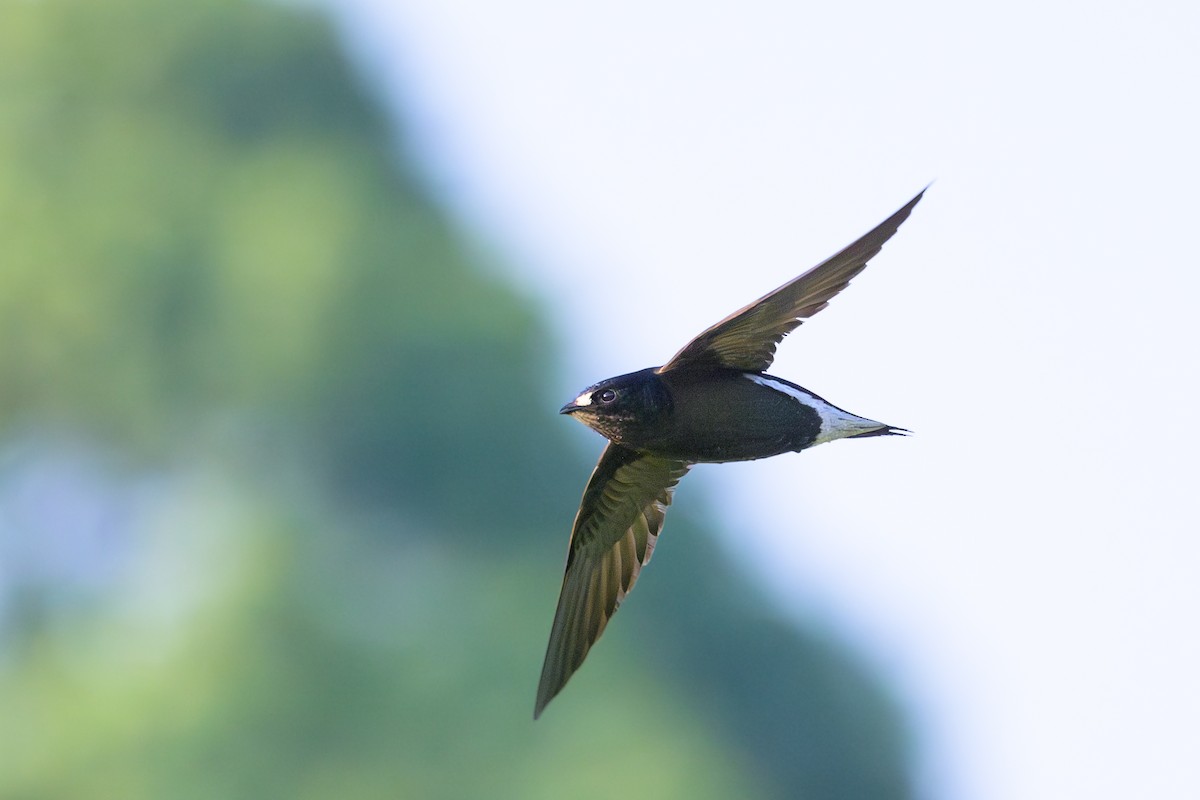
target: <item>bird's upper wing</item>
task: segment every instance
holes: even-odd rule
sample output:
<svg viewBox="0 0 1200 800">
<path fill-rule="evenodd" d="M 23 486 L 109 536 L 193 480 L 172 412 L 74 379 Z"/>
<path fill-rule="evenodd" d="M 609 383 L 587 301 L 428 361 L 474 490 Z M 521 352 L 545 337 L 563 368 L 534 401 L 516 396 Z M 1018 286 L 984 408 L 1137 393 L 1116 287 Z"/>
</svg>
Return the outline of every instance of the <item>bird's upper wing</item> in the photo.
<svg viewBox="0 0 1200 800">
<path fill-rule="evenodd" d="M 871 231 L 832 257 L 706 330 L 681 349 L 659 372 L 696 368 L 727 368 L 750 372 L 764 372 L 773 361 L 777 344 L 804 320 L 825 308 L 829 300 L 846 287 L 906 219 L 924 194 L 924 190 L 908 203 Z"/>
<path fill-rule="evenodd" d="M 537 693 L 535 719 L 582 663 L 590 647 L 600 636 L 613 612 L 631 589 L 643 565 L 649 561 L 675 486 L 691 466 L 684 462 L 643 454 L 610 442 L 605 449 L 587 485 L 574 523 L 563 583 Z"/>
</svg>

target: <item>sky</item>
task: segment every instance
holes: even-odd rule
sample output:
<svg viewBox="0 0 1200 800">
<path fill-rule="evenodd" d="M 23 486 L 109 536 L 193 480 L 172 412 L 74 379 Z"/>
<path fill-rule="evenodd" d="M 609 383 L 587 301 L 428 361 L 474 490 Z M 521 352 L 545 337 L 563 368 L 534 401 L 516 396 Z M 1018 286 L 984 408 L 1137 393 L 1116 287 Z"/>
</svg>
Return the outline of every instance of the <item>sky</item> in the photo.
<svg viewBox="0 0 1200 800">
<path fill-rule="evenodd" d="M 1199 214 L 1200 5 L 1014 2 L 992 7 L 944 2 L 839 4 L 630 2 L 595 3 L 330 0 L 356 57 L 409 128 L 407 147 L 491 264 L 551 311 L 557 395 L 546 397 L 548 413 L 598 379 L 662 363 L 697 332 L 852 242 L 933 181 L 913 215 L 852 286 L 783 343 L 771 371 L 859 414 L 914 430 L 914 436 L 833 443 L 796 455 L 745 464 L 700 466 L 675 497 L 714 509 L 739 557 L 796 616 L 833 625 L 901 695 L 918 731 L 921 788 L 930 799 L 1200 797 L 1200 521 L 1196 506 L 1200 428 L 1192 417 L 1200 376 L 1194 307 L 1200 272 L 1190 235 Z M 601 443 L 580 428 L 580 486 Z"/>
</svg>

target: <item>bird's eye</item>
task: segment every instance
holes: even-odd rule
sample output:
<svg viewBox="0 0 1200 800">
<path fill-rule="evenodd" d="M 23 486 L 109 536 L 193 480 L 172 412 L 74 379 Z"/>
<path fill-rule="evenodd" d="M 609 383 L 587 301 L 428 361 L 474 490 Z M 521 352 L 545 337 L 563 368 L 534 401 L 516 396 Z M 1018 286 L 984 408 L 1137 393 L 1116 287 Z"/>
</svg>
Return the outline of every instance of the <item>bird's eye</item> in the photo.
<svg viewBox="0 0 1200 800">
<path fill-rule="evenodd" d="M 594 396 L 594 399 L 603 404 L 609 404 L 615 401 L 617 395 L 615 391 L 610 389 L 606 389 L 597 392 Z"/>
</svg>

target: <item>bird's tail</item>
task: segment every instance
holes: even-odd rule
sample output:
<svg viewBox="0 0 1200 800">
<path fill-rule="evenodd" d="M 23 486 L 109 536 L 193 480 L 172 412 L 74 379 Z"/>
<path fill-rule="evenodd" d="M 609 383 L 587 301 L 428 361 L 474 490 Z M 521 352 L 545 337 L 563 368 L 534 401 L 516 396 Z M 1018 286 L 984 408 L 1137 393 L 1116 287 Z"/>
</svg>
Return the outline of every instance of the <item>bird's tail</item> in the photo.
<svg viewBox="0 0 1200 800">
<path fill-rule="evenodd" d="M 850 435 L 844 438 L 864 438 L 887 435 L 899 435 L 903 436 L 912 435 L 910 430 L 892 426 L 883 426 L 883 427 Z"/>
</svg>

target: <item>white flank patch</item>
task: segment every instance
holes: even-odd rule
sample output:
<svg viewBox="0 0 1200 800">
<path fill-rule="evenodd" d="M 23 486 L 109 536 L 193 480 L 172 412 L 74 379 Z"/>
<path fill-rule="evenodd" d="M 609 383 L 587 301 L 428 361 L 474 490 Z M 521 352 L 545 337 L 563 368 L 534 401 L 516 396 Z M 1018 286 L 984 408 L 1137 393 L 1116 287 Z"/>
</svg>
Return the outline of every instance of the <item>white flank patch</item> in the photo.
<svg viewBox="0 0 1200 800">
<path fill-rule="evenodd" d="M 785 394 L 816 411 L 821 419 L 821 429 L 813 445 L 888 427 L 882 423 L 854 415 L 844 411 L 797 387 L 757 374 L 746 373 L 745 377 L 760 385 Z"/>
<path fill-rule="evenodd" d="M 592 402 L 590 393 L 586 392 L 577 397 L 573 402 L 573 405 L 581 407 L 591 405 Z"/>
</svg>

